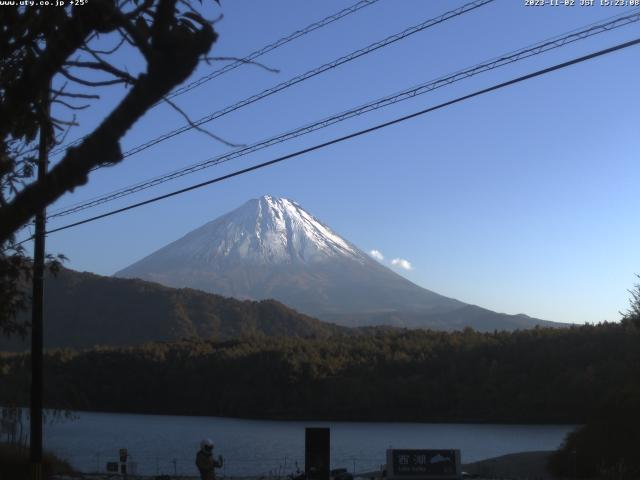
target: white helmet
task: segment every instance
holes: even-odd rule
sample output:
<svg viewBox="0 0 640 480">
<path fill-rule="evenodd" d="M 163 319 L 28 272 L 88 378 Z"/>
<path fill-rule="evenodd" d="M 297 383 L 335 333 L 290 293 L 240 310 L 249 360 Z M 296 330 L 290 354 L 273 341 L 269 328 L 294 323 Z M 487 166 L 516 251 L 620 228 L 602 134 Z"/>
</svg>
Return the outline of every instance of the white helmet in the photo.
<svg viewBox="0 0 640 480">
<path fill-rule="evenodd" d="M 213 450 L 214 446 L 213 442 L 209 439 L 208 438 L 202 440 L 200 446 L 202 451 L 207 453 L 211 453 Z"/>
</svg>

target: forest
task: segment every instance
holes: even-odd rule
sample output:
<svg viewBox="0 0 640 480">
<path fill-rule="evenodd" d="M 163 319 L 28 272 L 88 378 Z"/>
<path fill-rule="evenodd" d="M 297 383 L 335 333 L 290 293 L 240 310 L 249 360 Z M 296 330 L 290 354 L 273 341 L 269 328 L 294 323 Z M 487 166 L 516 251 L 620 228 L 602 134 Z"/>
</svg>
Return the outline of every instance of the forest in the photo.
<svg viewBox="0 0 640 480">
<path fill-rule="evenodd" d="M 637 322 L 625 321 L 618 323 L 486 333 L 470 330 L 447 332 L 408 330 L 372 330 L 366 334 L 291 338 L 256 335 L 220 342 L 197 339 L 150 343 L 134 347 L 97 347 L 81 351 L 62 349 L 48 351 L 45 358 L 45 405 L 54 408 L 102 411 L 225 416 L 273 419 L 322 419 L 379 421 L 581 423 L 604 416 L 609 412 L 636 408 L 640 403 L 640 329 Z M 16 405 L 28 403 L 29 355 L 5 353 L 0 356 L 0 402 Z"/>
<path fill-rule="evenodd" d="M 223 416 L 268 419 L 524 423 L 560 423 L 582 425 L 567 437 L 564 444 L 550 459 L 549 468 L 560 477 L 636 479 L 640 477 L 640 457 L 635 450 L 640 443 L 640 319 L 637 301 L 633 311 L 618 323 L 483 333 L 469 329 L 453 332 L 372 328 L 359 330 L 357 334 L 318 334 L 307 337 L 275 337 L 253 332 L 238 339 L 215 341 L 197 337 L 177 341 L 153 342 L 138 346 L 103 346 L 84 350 L 52 349 L 45 356 L 45 405 L 62 413 L 70 410 Z M 0 353 L 0 405 L 16 407 L 28 405 L 29 357 L 26 353 Z"/>
</svg>

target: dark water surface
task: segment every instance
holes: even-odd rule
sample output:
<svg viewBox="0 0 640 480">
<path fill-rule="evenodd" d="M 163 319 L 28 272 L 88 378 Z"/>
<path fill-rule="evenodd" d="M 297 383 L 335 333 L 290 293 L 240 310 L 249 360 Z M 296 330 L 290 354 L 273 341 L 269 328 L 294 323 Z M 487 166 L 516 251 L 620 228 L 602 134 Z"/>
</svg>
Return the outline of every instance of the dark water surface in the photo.
<svg viewBox="0 0 640 480">
<path fill-rule="evenodd" d="M 330 427 L 332 468 L 344 467 L 351 471 L 364 471 L 378 468 L 385 460 L 386 448 L 459 448 L 464 463 L 514 452 L 556 449 L 574 425 L 534 425 L 387 423 L 321 422 L 307 421 L 267 421 L 209 417 L 120 414 L 75 412 L 75 420 L 45 425 L 45 448 L 69 460 L 74 467 L 83 471 L 104 471 L 106 462 L 117 460 L 119 448 L 127 448 L 133 462 L 137 463 L 137 472 L 143 474 L 179 473 L 195 474 L 194 460 L 201 438 L 211 438 L 215 445 L 215 455 L 223 454 L 226 466 L 219 473 L 229 475 L 285 474 L 295 470 L 295 461 L 304 469 L 304 428 L 312 426 Z"/>
</svg>

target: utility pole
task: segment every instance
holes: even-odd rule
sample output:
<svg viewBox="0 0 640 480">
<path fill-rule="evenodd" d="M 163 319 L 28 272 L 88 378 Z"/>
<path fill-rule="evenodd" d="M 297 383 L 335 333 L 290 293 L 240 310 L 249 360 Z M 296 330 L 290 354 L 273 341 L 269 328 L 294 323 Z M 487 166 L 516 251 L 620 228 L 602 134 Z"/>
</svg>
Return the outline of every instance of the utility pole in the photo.
<svg viewBox="0 0 640 480">
<path fill-rule="evenodd" d="M 30 450 L 31 480 L 42 480 L 43 434 L 43 319 L 44 285 L 45 235 L 46 209 L 42 208 L 35 217 L 34 252 L 32 298 L 31 353 L 31 369 L 32 373 L 30 403 Z M 50 83 L 41 96 L 41 113 L 39 139 L 38 173 L 37 182 L 42 181 L 46 175 L 48 163 L 50 100 Z"/>
</svg>

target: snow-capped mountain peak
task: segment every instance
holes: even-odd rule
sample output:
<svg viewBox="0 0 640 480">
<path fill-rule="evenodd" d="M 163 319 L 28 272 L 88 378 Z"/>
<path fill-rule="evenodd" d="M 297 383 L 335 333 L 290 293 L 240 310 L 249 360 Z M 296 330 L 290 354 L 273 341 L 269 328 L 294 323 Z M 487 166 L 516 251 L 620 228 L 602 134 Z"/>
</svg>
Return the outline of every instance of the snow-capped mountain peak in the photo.
<svg viewBox="0 0 640 480">
<path fill-rule="evenodd" d="M 266 195 L 248 201 L 236 209 L 202 226 L 118 272 L 115 276 L 144 279 L 179 288 L 187 287 L 243 299 L 276 299 L 304 313 L 346 325 L 368 325 L 385 324 L 450 329 L 468 325 L 490 330 L 497 328 L 515 328 L 538 321 L 496 313 L 455 300 L 417 286 L 370 257 L 302 208 L 299 204 L 288 199 Z"/>
<path fill-rule="evenodd" d="M 314 263 L 337 257 L 346 257 L 363 262 L 364 254 L 306 211 L 297 203 L 288 199 L 265 195 L 257 199 L 250 200 L 235 210 L 195 230 L 152 255 L 177 255 L 184 260 L 209 264 L 227 263 L 238 260 L 261 264 L 298 263 Z"/>
</svg>

